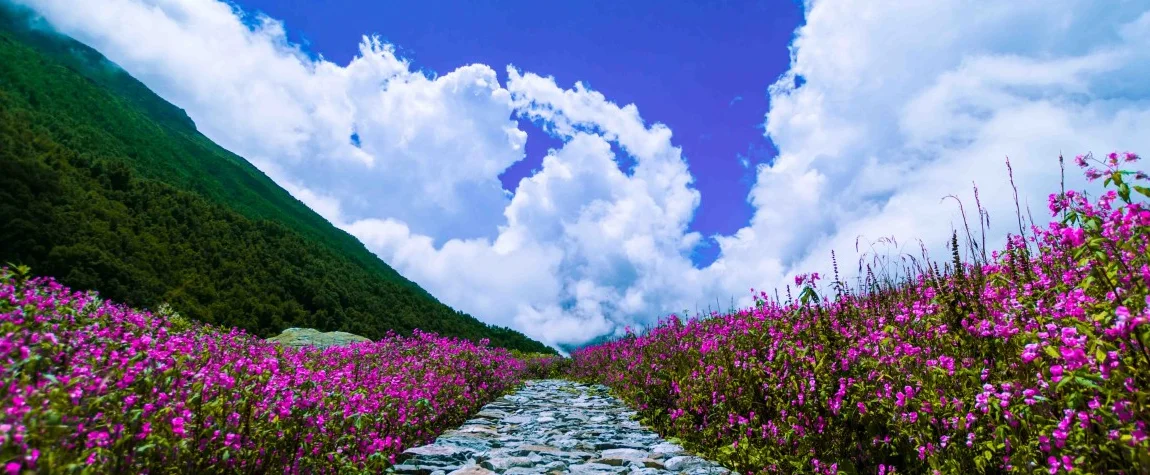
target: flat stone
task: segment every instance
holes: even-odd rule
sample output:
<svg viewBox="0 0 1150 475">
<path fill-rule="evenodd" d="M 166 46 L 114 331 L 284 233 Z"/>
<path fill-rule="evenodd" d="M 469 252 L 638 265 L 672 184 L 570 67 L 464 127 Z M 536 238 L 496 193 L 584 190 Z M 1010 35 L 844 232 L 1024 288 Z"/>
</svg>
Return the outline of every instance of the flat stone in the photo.
<svg viewBox="0 0 1150 475">
<path fill-rule="evenodd" d="M 563 438 L 550 441 L 550 444 L 561 449 L 571 449 L 575 447 L 579 444 L 578 440 L 570 438 Z"/>
<path fill-rule="evenodd" d="M 467 449 L 455 446 L 436 445 L 432 444 L 418 447 L 410 448 L 402 452 L 402 455 L 409 456 L 420 456 L 432 458 L 449 458 L 453 459 L 460 458 L 466 458 L 472 451 Z"/>
<path fill-rule="evenodd" d="M 691 456 L 677 456 L 669 459 L 664 462 L 665 468 L 672 471 L 682 471 L 700 468 L 709 468 L 714 466 L 711 463 L 702 458 Z"/>
<path fill-rule="evenodd" d="M 507 470 L 502 473 L 505 475 L 537 475 L 545 473 L 541 468 L 531 468 L 515 467 Z"/>
<path fill-rule="evenodd" d="M 494 475 L 497 473 L 490 470 L 486 469 L 482 467 L 474 466 L 468 466 L 451 472 L 446 475 Z"/>
<path fill-rule="evenodd" d="M 495 419 L 497 420 L 507 416 L 502 411 L 498 411 L 488 409 L 479 411 L 475 416 L 480 418 Z"/>
<path fill-rule="evenodd" d="M 433 469 L 421 466 L 405 464 L 399 464 L 391 467 L 394 472 L 400 474 L 429 475 L 432 473 Z"/>
<path fill-rule="evenodd" d="M 582 474 L 703 475 L 731 473 L 718 465 L 686 453 L 681 446 L 667 442 L 635 420 L 635 412 L 610 395 L 603 386 L 589 386 L 561 380 L 527 381 L 520 390 L 485 406 L 461 427 L 442 433 L 433 444 L 408 449 L 401 454 L 400 463 L 388 471 L 425 475 L 546 475 L 568 473 Z"/>
<path fill-rule="evenodd" d="M 495 427 L 475 425 L 467 425 L 451 432 L 455 433 L 474 434 L 496 435 L 496 436 L 500 435 L 499 431 Z"/>
<path fill-rule="evenodd" d="M 638 460 L 639 463 L 642 463 L 643 466 L 647 468 L 654 468 L 663 469 L 667 467 L 661 463 L 663 462 L 657 460 L 651 459 L 644 459 L 642 460 Z"/>
<path fill-rule="evenodd" d="M 541 467 L 546 471 L 566 470 L 568 464 L 558 461 L 554 461 L 556 462 L 551 462 L 546 464 Z"/>
<path fill-rule="evenodd" d="M 489 440 L 473 437 L 462 437 L 456 436 L 444 437 L 442 436 L 436 440 L 436 445 L 451 446 L 462 448 L 474 452 L 481 452 L 489 450 L 493 444 Z"/>
<path fill-rule="evenodd" d="M 529 467 L 533 465 L 533 461 L 526 457 L 510 457 L 506 458 L 494 458 L 485 460 L 479 464 L 486 468 L 497 471 L 504 471 L 513 467 Z"/>
<path fill-rule="evenodd" d="M 628 441 L 598 441 L 593 443 L 593 447 L 597 450 L 622 449 L 631 449 L 644 448 L 643 444 L 636 443 Z"/>
<path fill-rule="evenodd" d="M 572 473 L 615 473 L 615 467 L 598 463 L 587 463 L 585 464 L 569 465 L 568 470 Z"/>
<path fill-rule="evenodd" d="M 634 449 L 624 448 L 618 449 L 610 449 L 602 451 L 602 458 L 615 458 L 625 460 L 642 460 L 648 458 L 648 452 Z"/>
<path fill-rule="evenodd" d="M 527 455 L 529 453 L 545 453 L 554 454 L 563 453 L 563 450 L 551 446 L 530 444 L 521 446 L 516 449 L 517 454 L 523 456 Z"/>
<path fill-rule="evenodd" d="M 685 452 L 683 448 L 679 445 L 667 442 L 665 442 L 653 446 L 651 449 L 651 452 L 657 454 L 676 454 Z"/>
</svg>

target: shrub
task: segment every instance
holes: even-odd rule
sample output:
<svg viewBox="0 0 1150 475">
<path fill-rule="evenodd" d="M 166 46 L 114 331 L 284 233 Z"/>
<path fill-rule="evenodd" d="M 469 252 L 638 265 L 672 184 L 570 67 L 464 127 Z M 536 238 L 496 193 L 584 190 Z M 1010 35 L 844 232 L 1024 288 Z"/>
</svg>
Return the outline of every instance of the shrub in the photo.
<svg viewBox="0 0 1150 475">
<path fill-rule="evenodd" d="M 513 350 L 513 354 L 525 365 L 525 378 L 536 379 L 549 379 L 563 377 L 567 372 L 571 363 L 570 359 L 551 354 L 533 353 L 525 353 Z"/>
<path fill-rule="evenodd" d="M 1044 227 L 1032 226 L 1029 236 L 1009 236 L 1004 252 L 963 263 L 955 234 L 953 262 L 943 266 L 915 260 L 897 282 L 878 278 L 870 269 L 854 289 L 840 282 L 836 271 L 832 300 L 818 292 L 819 274 L 797 276 L 799 300 L 782 302 L 759 293 L 755 307 L 717 318 L 685 322 L 673 315 L 648 333 L 575 352 L 572 376 L 606 384 L 636 407 L 653 427 L 743 472 L 826 473 L 992 473 L 1003 471 L 1058 473 L 1149 473 L 1150 457 L 1147 422 L 1150 418 L 1150 257 L 1150 211 L 1141 195 L 1150 197 L 1150 189 L 1135 185 L 1147 175 L 1119 169 L 1120 162 L 1136 162 L 1136 154 L 1111 154 L 1086 174 L 1092 180 L 1104 177 L 1109 190 L 1094 203 L 1072 190 L 1050 196 L 1050 211 L 1059 219 Z M 1084 168 L 1092 157 L 1079 157 Z"/>
<path fill-rule="evenodd" d="M 82 469 L 105 473 L 154 472 L 256 472 L 316 473 L 383 470 L 403 448 L 429 441 L 439 432 L 462 422 L 471 412 L 517 384 L 525 366 L 505 350 L 420 332 L 409 338 L 390 335 L 380 341 L 319 350 L 284 348 L 237 330 L 226 331 L 164 316 L 101 301 L 94 293 L 75 293 L 48 278 L 27 279 L 27 269 L 1 269 L 0 277 L 0 408 L 0 462 L 10 474 L 27 469 L 58 472 Z"/>
</svg>

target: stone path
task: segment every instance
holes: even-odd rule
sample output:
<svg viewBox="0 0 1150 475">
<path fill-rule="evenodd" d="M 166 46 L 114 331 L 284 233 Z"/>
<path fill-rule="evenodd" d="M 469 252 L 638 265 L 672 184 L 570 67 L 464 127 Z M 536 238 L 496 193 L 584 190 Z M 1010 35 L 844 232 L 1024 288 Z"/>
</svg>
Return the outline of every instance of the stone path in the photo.
<svg viewBox="0 0 1150 475">
<path fill-rule="evenodd" d="M 688 454 L 679 446 L 666 441 L 631 418 L 636 413 L 608 394 L 605 386 L 589 386 L 561 380 L 528 381 L 523 389 L 489 404 L 457 430 L 445 432 L 432 444 L 408 449 L 396 459 L 400 462 L 391 469 L 400 474 L 446 475 L 590 473 L 616 474 L 727 474 L 732 473 L 712 462 Z"/>
</svg>

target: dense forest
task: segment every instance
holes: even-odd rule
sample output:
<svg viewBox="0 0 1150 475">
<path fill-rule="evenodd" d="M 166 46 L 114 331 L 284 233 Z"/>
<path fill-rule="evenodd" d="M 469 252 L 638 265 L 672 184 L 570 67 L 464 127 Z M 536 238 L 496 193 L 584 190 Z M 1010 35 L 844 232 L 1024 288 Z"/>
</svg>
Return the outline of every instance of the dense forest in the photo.
<svg viewBox="0 0 1150 475">
<path fill-rule="evenodd" d="M 476 340 L 488 337 L 493 345 L 526 351 L 554 352 L 549 348 L 511 329 L 487 325 L 440 302 L 379 259 L 353 237 L 327 222 L 243 159 L 223 149 L 199 133 L 184 111 L 163 100 L 93 49 L 49 30 L 25 11 L 0 2 L 0 263 L 28 264 L 36 274 L 51 275 L 73 288 L 99 290 L 104 297 L 149 309 L 166 302 L 183 315 L 216 325 L 235 326 L 265 337 L 289 327 L 311 327 L 326 331 L 342 330 L 377 339 L 391 329 L 404 334 L 416 328 Z"/>
</svg>

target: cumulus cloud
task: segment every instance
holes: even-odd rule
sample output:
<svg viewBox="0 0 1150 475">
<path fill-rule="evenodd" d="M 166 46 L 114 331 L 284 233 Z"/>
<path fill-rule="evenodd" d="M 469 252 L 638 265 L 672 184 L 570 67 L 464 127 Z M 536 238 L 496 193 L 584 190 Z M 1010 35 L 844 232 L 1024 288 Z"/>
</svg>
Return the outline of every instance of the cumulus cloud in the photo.
<svg viewBox="0 0 1150 475">
<path fill-rule="evenodd" d="M 334 222 L 384 216 L 404 221 L 420 233 L 436 236 L 493 236 L 507 201 L 497 175 L 522 157 L 526 134 L 511 119 L 511 97 L 497 82 L 495 70 L 483 65 L 466 65 L 433 80 L 413 70 L 377 39 L 364 37 L 358 57 L 345 66 L 313 59 L 287 40 L 281 23 L 267 17 L 246 15 L 227 3 L 211 0 L 111 0 L 79 4 L 66 0 L 25 0 L 56 28 L 98 49 L 165 98 L 187 110 L 205 135 L 249 160 Z"/>
<path fill-rule="evenodd" d="M 1108 152 L 1113 149 L 1150 150 L 1150 88 L 1144 80 L 1150 61 L 1150 6 L 1145 2 L 1008 2 L 992 5 L 956 0 L 924 2 L 822 0 L 807 3 L 806 21 L 793 42 L 791 69 L 770 88 L 771 108 L 766 117 L 766 133 L 781 152 L 772 164 L 760 167 L 749 199 L 756 209 L 750 224 L 731 237 L 719 237 L 724 280 L 732 289 L 737 281 L 775 287 L 802 270 L 828 271 L 831 249 L 853 257 L 856 243 L 893 235 L 910 252 L 918 252 L 917 238 L 938 256 L 952 230 L 963 227 L 956 203 L 940 201 L 947 194 L 958 194 L 973 217 L 975 184 L 992 220 L 987 246 L 999 247 L 1005 234 L 1018 228 L 1005 160 L 1010 157 L 1023 206 L 1031 205 L 1040 224 L 1045 214 L 1045 195 L 1059 187 L 1058 153 Z M 1067 186 L 1086 187 L 1076 168 L 1067 173 Z"/>
<path fill-rule="evenodd" d="M 666 126 L 645 124 L 634 105 L 621 107 L 581 85 L 566 90 L 547 77 L 510 68 L 508 85 L 499 85 L 494 70 L 485 65 L 466 65 L 434 79 L 413 71 L 391 46 L 364 37 L 359 56 L 344 66 L 311 57 L 286 40 L 282 25 L 273 19 L 250 15 L 216 0 L 108 0 L 97 5 L 58 0 L 19 0 L 37 10 L 57 29 L 93 46 L 169 100 L 185 109 L 208 137 L 247 158 L 300 200 L 360 239 L 386 261 L 444 301 L 491 323 L 512 326 L 548 343 L 578 343 L 645 318 L 667 302 L 689 302 L 700 288 L 687 256 L 700 237 L 686 228 L 700 199 L 682 156 Z M 523 156 L 526 134 L 516 126 L 518 117 L 530 118 L 566 141 L 546 158 L 540 171 L 522 182 L 513 197 L 501 188 L 498 175 Z M 630 176 L 619 170 L 610 142 L 636 160 Z"/>
<path fill-rule="evenodd" d="M 500 85 L 490 65 L 466 65 L 435 79 L 414 71 L 390 46 L 365 36 L 358 57 L 345 66 L 314 58 L 287 41 L 280 22 L 247 14 L 216 0 L 16 0 L 37 10 L 57 29 L 90 44 L 170 101 L 186 109 L 207 136 L 252 161 L 292 194 L 359 239 L 391 265 L 447 303 L 494 324 L 509 325 L 550 344 L 575 343 L 733 295 L 748 303 L 748 289 L 778 287 L 797 272 L 827 270 L 831 250 L 853 256 L 856 240 L 893 235 L 904 243 L 918 237 L 937 251 L 961 221 L 955 206 L 940 199 L 956 193 L 973 206 L 970 188 L 976 182 L 992 217 L 991 243 L 1012 229 L 1013 203 L 1003 161 L 1009 154 L 1023 200 L 1038 209 L 1058 183 L 1057 154 L 1117 149 L 1150 150 L 1150 33 L 1150 7 L 1143 2 L 1027 1 L 990 5 L 959 0 L 924 2 L 821 0 L 806 3 L 806 24 L 795 34 L 790 71 L 771 86 L 764 130 L 781 154 L 759 168 L 748 199 L 756 211 L 747 226 L 730 236 L 714 236 L 722 249 L 716 262 L 700 270 L 687 258 L 703 236 L 688 229 L 700 199 L 686 160 L 666 125 L 645 122 L 635 105 L 620 106 L 579 84 L 567 89 L 544 75 L 508 68 L 508 83 Z M 502 189 L 497 176 L 523 156 L 526 134 L 516 126 L 519 118 L 530 119 L 564 141 L 512 194 Z M 612 144 L 636 162 L 631 174 L 620 171 Z M 1084 185 L 1072 171 L 1068 185 Z"/>
</svg>

